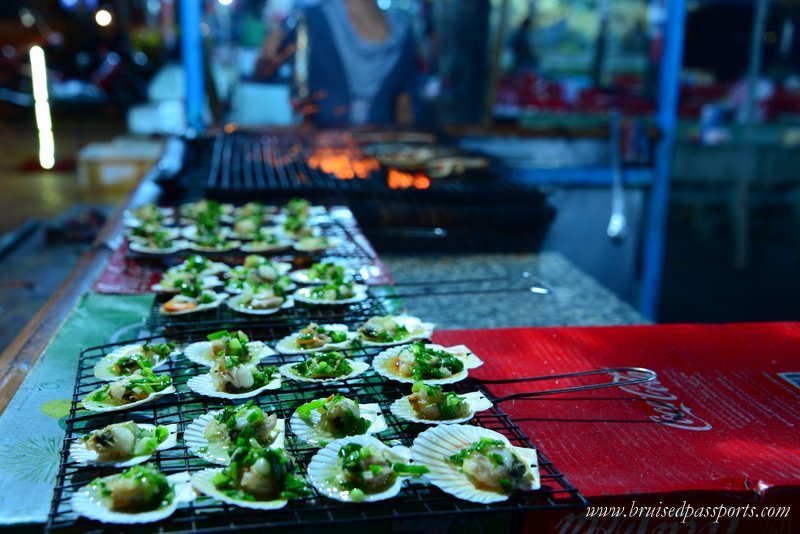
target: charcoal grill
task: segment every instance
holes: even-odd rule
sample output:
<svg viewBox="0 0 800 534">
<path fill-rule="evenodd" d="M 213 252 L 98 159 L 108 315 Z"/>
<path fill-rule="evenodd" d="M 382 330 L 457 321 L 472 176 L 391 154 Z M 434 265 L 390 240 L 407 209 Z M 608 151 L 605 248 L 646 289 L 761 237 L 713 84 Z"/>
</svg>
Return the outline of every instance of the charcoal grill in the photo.
<svg viewBox="0 0 800 534">
<path fill-rule="evenodd" d="M 484 171 L 432 179 L 420 174 L 413 175 L 382 166 L 364 153 L 353 135 L 343 131 L 307 133 L 295 131 L 237 131 L 228 133 L 223 132 L 194 141 L 179 179 L 185 201 L 206 197 L 239 204 L 253 200 L 279 205 L 296 196 L 302 196 L 317 204 L 341 204 L 349 207 L 367 236 L 379 252 L 436 250 L 442 252 L 536 251 L 553 214 L 544 195 L 537 187 L 508 179 L 502 167 L 496 162 Z"/>
</svg>

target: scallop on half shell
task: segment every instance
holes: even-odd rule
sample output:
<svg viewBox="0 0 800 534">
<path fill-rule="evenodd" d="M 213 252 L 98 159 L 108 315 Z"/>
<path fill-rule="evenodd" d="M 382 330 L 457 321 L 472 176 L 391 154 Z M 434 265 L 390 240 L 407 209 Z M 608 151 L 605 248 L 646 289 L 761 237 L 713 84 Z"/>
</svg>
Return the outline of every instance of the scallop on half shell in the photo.
<svg viewBox="0 0 800 534">
<path fill-rule="evenodd" d="M 449 424 L 457 424 L 466 422 L 473 418 L 477 412 L 487 410 L 493 406 L 492 402 L 488 399 L 479 391 L 460 394 L 459 395 L 466 403 L 469 408 L 469 414 L 463 417 L 452 419 L 426 419 L 421 417 L 413 408 L 406 395 L 391 403 L 390 409 L 395 416 L 401 419 L 413 422 L 432 425 Z"/>
<path fill-rule="evenodd" d="M 112 370 L 115 364 L 123 357 L 129 357 L 144 351 L 142 344 L 133 344 L 120 347 L 105 356 L 94 365 L 94 376 L 99 379 L 110 382 L 118 380 L 127 375 L 121 375 L 115 374 Z M 176 350 L 164 357 L 156 355 L 151 370 L 155 371 L 163 367 L 169 360 L 171 356 L 178 354 L 179 351 Z"/>
<path fill-rule="evenodd" d="M 169 483 L 173 486 L 174 496 L 170 502 L 150 511 L 135 513 L 117 512 L 105 505 L 101 495 L 102 488 L 93 481 L 80 489 L 71 496 L 72 509 L 79 515 L 105 523 L 116 524 L 135 524 L 155 522 L 166 518 L 172 515 L 180 503 L 193 501 L 196 495 L 189 482 L 190 476 L 188 471 L 167 476 Z M 120 476 L 119 474 L 114 474 L 98 480 L 105 482 Z"/>
<path fill-rule="evenodd" d="M 430 482 L 445 492 L 467 501 L 485 504 L 504 501 L 510 498 L 509 494 L 477 487 L 459 468 L 448 460 L 453 455 L 484 438 L 503 441 L 525 464 L 533 478 L 531 490 L 537 490 L 541 487 L 536 450 L 512 446 L 506 437 L 494 431 L 485 428 L 465 425 L 439 425 L 420 433 L 413 443 L 411 449 L 412 457 L 416 463 L 427 466 L 429 470 L 426 476 Z"/>
<path fill-rule="evenodd" d="M 186 428 L 183 435 L 184 441 L 190 452 L 209 462 L 221 465 L 228 465 L 230 461 L 229 451 L 220 443 L 210 443 L 206 437 L 205 432 L 209 424 L 223 410 L 217 410 L 203 414 L 189 424 Z M 285 419 L 277 419 L 274 431 L 274 439 L 267 447 L 274 449 L 283 449 L 285 445 Z"/>
<path fill-rule="evenodd" d="M 357 443 L 363 446 L 373 446 L 385 451 L 392 457 L 395 462 L 410 463 L 411 459 L 410 451 L 407 447 L 399 446 L 391 448 L 372 436 L 361 435 L 342 438 L 329 443 L 312 457 L 307 469 L 309 481 L 322 495 L 341 502 L 353 502 L 351 492 L 337 483 L 341 476 L 341 460 L 338 455 L 341 448 L 350 443 Z M 374 502 L 388 499 L 397 495 L 401 489 L 406 476 L 398 475 L 391 486 L 383 491 L 376 493 L 366 493 L 360 502 Z"/>
<path fill-rule="evenodd" d="M 127 460 L 105 462 L 98 460 L 98 453 L 87 447 L 83 440 L 77 439 L 70 445 L 70 454 L 77 463 L 87 465 L 112 465 L 117 468 L 124 468 L 143 463 L 150 459 L 154 454 L 135 456 Z M 169 435 L 166 440 L 159 444 L 156 450 L 159 451 L 169 449 L 177 445 L 177 424 L 165 425 L 169 431 Z M 151 424 L 135 423 L 138 427 L 148 430 L 153 430 L 157 427 Z"/>
<path fill-rule="evenodd" d="M 207 367 L 211 367 L 214 362 L 212 358 L 212 346 L 210 341 L 199 341 L 186 346 L 183 352 L 187 359 L 199 365 Z M 255 356 L 253 363 L 257 363 L 277 353 L 261 341 L 251 341 L 246 344 L 248 352 L 253 352 Z"/>
<path fill-rule="evenodd" d="M 435 344 L 425 344 L 426 349 L 443 350 L 459 358 L 465 364 L 462 370 L 445 378 L 416 380 L 412 377 L 401 375 L 398 371 L 398 357 L 401 351 L 405 350 L 407 345 L 390 348 L 378 354 L 373 360 L 373 366 L 377 373 L 389 379 L 412 384 L 418 381 L 428 384 L 448 384 L 458 382 L 466 378 L 469 370 L 483 365 L 483 361 L 471 352 L 469 348 L 463 345 L 448 347 Z"/>
<path fill-rule="evenodd" d="M 290 419 L 290 426 L 293 433 L 299 438 L 309 444 L 320 447 L 336 439 L 336 437 L 315 427 L 320 421 L 321 415 L 318 410 L 312 410 L 309 420 L 300 417 L 296 411 L 292 415 Z M 375 403 L 359 404 L 360 416 L 371 423 L 365 434 L 375 434 L 383 431 L 387 429 L 387 425 L 384 417 L 381 412 L 379 404 Z"/>
</svg>

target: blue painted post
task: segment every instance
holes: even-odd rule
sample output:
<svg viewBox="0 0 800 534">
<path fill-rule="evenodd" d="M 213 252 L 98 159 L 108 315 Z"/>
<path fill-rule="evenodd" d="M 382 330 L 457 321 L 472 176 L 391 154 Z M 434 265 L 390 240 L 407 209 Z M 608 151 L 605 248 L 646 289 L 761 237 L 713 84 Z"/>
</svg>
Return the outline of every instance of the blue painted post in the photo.
<svg viewBox="0 0 800 534">
<path fill-rule="evenodd" d="M 644 233 L 643 270 L 641 285 L 640 312 L 647 318 L 655 321 L 657 317 L 662 279 L 670 184 L 674 151 L 678 101 L 684 37 L 685 9 L 685 0 L 667 0 L 667 16 L 664 37 L 664 47 L 659 70 L 657 122 L 662 135 L 656 150 L 656 166 L 653 184 L 649 200 L 647 223 Z"/>
<path fill-rule="evenodd" d="M 203 130 L 204 126 L 203 113 L 205 98 L 203 59 L 201 28 L 202 0 L 180 0 L 180 10 L 181 44 L 183 63 L 186 79 L 186 88 L 185 109 L 188 128 L 198 132 Z"/>
</svg>

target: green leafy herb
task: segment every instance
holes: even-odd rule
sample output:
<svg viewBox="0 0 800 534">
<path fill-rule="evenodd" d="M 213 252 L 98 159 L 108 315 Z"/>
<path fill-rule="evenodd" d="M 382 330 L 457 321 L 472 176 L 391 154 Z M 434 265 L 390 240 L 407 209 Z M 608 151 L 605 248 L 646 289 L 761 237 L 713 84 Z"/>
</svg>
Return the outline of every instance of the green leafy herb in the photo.
<svg viewBox="0 0 800 534">
<path fill-rule="evenodd" d="M 414 357 L 414 363 L 412 367 L 412 378 L 416 380 L 435 379 L 444 378 L 453 374 L 461 372 L 464 368 L 464 363 L 457 357 L 447 351 L 427 348 L 423 341 L 416 341 L 406 348 Z M 445 374 L 442 369 L 449 371 L 449 374 Z"/>
<path fill-rule="evenodd" d="M 291 367 L 298 375 L 307 378 L 321 379 L 330 378 L 337 378 L 351 373 L 353 369 L 349 361 L 342 352 L 335 351 L 329 352 L 317 352 L 310 358 Z"/>
<path fill-rule="evenodd" d="M 477 442 L 472 444 L 469 446 L 462 449 L 457 453 L 449 457 L 448 460 L 452 463 L 459 466 L 463 465 L 463 462 L 475 453 L 483 453 L 483 451 L 490 447 L 504 447 L 505 443 L 500 440 L 494 440 L 484 437 Z"/>
</svg>

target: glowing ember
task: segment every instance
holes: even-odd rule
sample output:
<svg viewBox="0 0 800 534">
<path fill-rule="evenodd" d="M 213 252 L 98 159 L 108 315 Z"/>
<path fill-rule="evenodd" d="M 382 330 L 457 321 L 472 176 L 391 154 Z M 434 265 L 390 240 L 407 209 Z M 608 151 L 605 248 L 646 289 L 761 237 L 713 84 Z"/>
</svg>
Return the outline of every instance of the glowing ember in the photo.
<svg viewBox="0 0 800 534">
<path fill-rule="evenodd" d="M 406 189 L 410 188 L 423 189 L 428 189 L 431 184 L 430 179 L 422 173 L 411 174 L 400 171 L 394 169 L 390 169 L 387 178 L 387 183 L 391 189 Z"/>
<path fill-rule="evenodd" d="M 317 169 L 341 179 L 346 180 L 356 178 L 365 179 L 373 172 L 380 168 L 380 163 L 375 159 L 366 157 L 357 150 L 346 148 L 318 147 L 309 158 L 308 163 L 311 168 Z"/>
</svg>

